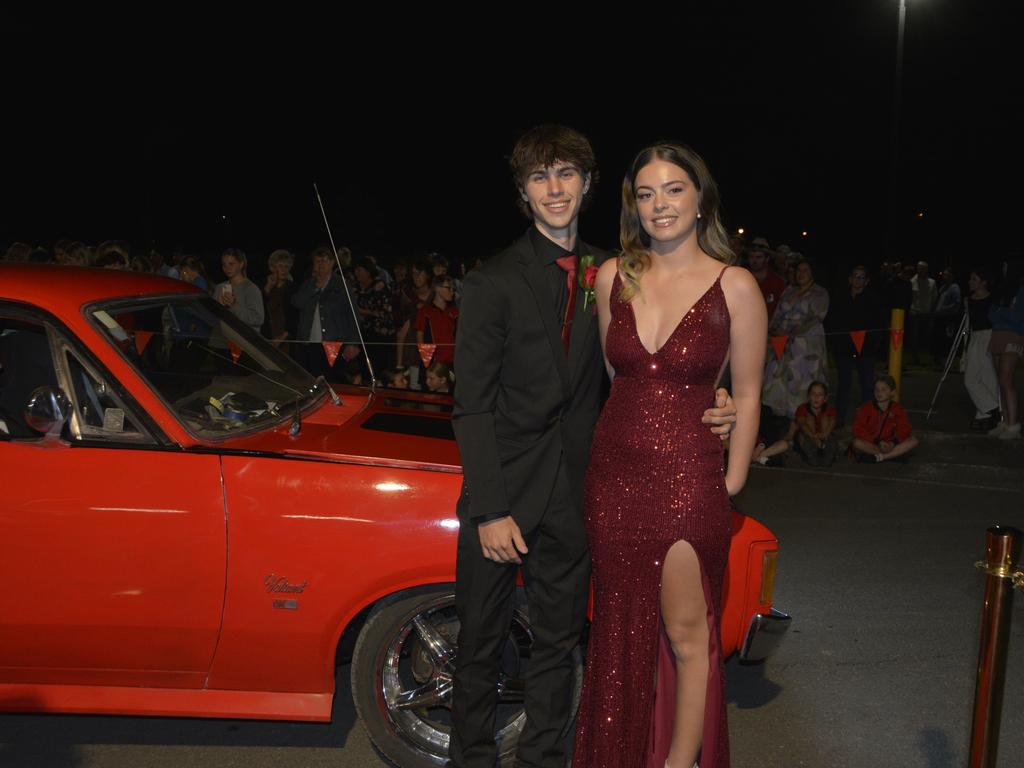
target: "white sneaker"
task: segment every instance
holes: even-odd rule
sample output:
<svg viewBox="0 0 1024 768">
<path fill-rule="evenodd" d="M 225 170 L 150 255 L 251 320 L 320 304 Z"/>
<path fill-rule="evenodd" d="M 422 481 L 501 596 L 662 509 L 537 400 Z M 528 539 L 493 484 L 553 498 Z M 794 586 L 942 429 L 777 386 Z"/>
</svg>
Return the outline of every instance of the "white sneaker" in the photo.
<svg viewBox="0 0 1024 768">
<path fill-rule="evenodd" d="M 986 433 L 990 436 L 1000 437 L 1007 429 L 1006 421 L 1000 421 L 994 428 L 991 429 Z"/>
<path fill-rule="evenodd" d="M 1007 440 L 1016 439 L 1021 437 L 1021 424 L 1017 423 L 1006 427 L 1002 432 L 997 435 L 998 439 Z"/>
</svg>

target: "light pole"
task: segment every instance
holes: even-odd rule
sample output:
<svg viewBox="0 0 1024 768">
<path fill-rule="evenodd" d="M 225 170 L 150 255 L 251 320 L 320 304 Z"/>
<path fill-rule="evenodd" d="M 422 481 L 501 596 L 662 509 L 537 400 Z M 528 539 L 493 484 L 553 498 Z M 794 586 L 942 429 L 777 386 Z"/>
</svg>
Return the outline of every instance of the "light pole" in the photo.
<svg viewBox="0 0 1024 768">
<path fill-rule="evenodd" d="M 903 59 L 903 48 L 906 6 L 906 0 L 899 0 L 898 30 L 896 68 L 894 81 L 892 126 L 888 217 L 887 236 L 888 246 L 885 250 L 887 258 L 891 261 L 895 259 L 897 255 L 893 252 L 895 236 L 898 190 L 899 133 L 901 106 L 901 90 Z"/>
</svg>

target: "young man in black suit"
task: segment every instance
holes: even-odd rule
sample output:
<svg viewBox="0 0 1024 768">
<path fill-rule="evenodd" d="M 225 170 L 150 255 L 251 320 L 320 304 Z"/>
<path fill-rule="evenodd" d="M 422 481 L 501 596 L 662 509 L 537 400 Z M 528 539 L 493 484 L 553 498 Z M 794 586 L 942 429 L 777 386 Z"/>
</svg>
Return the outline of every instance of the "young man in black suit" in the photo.
<svg viewBox="0 0 1024 768">
<path fill-rule="evenodd" d="M 604 368 L 594 310 L 579 282 L 580 259 L 597 267 L 609 254 L 580 241 L 577 220 L 597 181 L 596 161 L 589 141 L 573 129 L 545 124 L 524 134 L 509 160 L 523 211 L 533 224 L 516 243 L 468 274 L 464 282 L 455 359 L 457 379 L 453 420 L 464 468 L 464 486 L 456 509 L 461 523 L 457 554 L 456 605 L 461 625 L 454 683 L 451 764 L 455 768 L 493 768 L 496 760 L 495 716 L 500 658 L 512 619 L 517 568 L 522 567 L 534 635 L 524 696 L 527 723 L 518 744 L 517 760 L 520 768 L 564 768 L 564 735 L 572 709 L 573 676 L 572 655 L 586 619 L 590 565 L 582 507 L 584 479 L 603 389 Z M 730 404 L 707 414 L 717 431 L 727 433 L 736 410 Z"/>
</svg>

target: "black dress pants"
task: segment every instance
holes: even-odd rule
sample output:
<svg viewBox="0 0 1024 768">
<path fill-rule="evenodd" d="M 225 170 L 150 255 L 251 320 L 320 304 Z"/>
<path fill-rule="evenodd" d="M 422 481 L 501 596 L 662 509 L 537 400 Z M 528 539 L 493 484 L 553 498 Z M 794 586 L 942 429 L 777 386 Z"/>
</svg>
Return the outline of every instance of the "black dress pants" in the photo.
<svg viewBox="0 0 1024 768">
<path fill-rule="evenodd" d="M 525 683 L 524 703 L 527 722 L 518 744 L 517 765 L 521 768 L 564 768 L 566 758 L 564 734 L 571 715 L 574 680 L 572 654 L 584 626 L 589 593 L 590 561 L 582 515 L 569 490 L 563 463 L 558 473 L 550 502 L 538 526 L 523 533 L 529 552 L 523 558 L 523 575 L 534 636 Z M 453 768 L 494 768 L 496 761 L 495 727 L 499 665 L 513 616 L 517 565 L 491 562 L 482 556 L 476 525 L 463 523 L 459 533 L 456 580 L 456 604 L 460 625 L 453 698 L 453 728 L 450 755 Z"/>
</svg>

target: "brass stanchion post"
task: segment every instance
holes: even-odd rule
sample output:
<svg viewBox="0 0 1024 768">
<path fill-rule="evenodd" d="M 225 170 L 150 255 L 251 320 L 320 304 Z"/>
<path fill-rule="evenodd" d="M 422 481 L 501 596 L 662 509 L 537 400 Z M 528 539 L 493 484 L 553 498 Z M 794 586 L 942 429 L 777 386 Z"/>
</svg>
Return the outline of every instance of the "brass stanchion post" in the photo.
<svg viewBox="0 0 1024 768">
<path fill-rule="evenodd" d="M 1012 527 L 995 526 L 986 530 L 986 560 L 975 565 L 985 570 L 987 575 L 982 617 L 974 713 L 972 728 L 969 768 L 995 768 L 1001 715 L 1014 586 L 1024 584 L 1024 573 L 1015 569 L 1021 553 L 1022 532 Z"/>
</svg>

